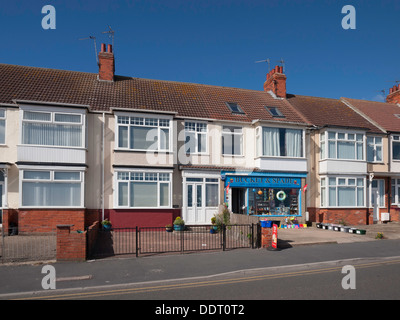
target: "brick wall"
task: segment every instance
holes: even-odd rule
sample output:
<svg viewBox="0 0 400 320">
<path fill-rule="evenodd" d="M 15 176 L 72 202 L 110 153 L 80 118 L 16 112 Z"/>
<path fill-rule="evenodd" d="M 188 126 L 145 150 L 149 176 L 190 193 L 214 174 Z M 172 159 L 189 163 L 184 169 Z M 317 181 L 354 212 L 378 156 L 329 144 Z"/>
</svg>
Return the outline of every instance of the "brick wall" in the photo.
<svg viewBox="0 0 400 320">
<path fill-rule="evenodd" d="M 71 230 L 72 225 L 57 225 L 57 253 L 56 257 L 57 261 L 86 261 L 86 232 L 79 233 L 76 231 Z"/>
<path fill-rule="evenodd" d="M 156 209 L 113 209 L 105 211 L 105 217 L 111 221 L 113 228 L 119 228 L 124 227 L 128 228 L 141 227 L 164 227 L 168 224 L 172 224 L 176 217 L 181 215 L 181 209 Z"/>
<path fill-rule="evenodd" d="M 372 223 L 373 218 L 372 213 L 367 209 L 350 209 L 343 208 L 335 209 L 313 208 L 309 207 L 307 209 L 309 213 L 309 217 L 310 221 L 314 222 L 329 223 L 345 223 L 348 225 L 364 225 Z"/>
<path fill-rule="evenodd" d="M 18 214 L 18 229 L 19 233 L 40 233 L 55 232 L 57 225 L 64 224 L 68 224 L 73 225 L 73 230 L 84 230 L 85 226 L 85 209 L 74 210 L 72 209 L 21 209 Z"/>
<path fill-rule="evenodd" d="M 267 248 L 271 247 L 272 241 L 273 228 L 261 228 L 261 247 L 263 248 Z"/>
</svg>

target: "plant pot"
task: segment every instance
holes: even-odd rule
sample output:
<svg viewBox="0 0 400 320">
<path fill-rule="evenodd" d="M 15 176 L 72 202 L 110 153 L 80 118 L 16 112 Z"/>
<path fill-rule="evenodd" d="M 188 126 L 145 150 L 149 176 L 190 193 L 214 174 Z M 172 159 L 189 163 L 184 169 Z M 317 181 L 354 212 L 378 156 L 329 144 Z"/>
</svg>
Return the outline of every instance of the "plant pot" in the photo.
<svg viewBox="0 0 400 320">
<path fill-rule="evenodd" d="M 110 231 L 112 226 L 110 225 L 102 225 L 103 230 L 108 231 Z"/>
<path fill-rule="evenodd" d="M 177 231 L 183 231 L 185 227 L 184 225 L 174 225 L 174 230 Z"/>
<path fill-rule="evenodd" d="M 166 232 L 173 232 L 173 227 L 166 227 Z"/>
<path fill-rule="evenodd" d="M 213 228 L 210 229 L 210 234 L 215 234 L 216 232 L 217 231 Z"/>
</svg>

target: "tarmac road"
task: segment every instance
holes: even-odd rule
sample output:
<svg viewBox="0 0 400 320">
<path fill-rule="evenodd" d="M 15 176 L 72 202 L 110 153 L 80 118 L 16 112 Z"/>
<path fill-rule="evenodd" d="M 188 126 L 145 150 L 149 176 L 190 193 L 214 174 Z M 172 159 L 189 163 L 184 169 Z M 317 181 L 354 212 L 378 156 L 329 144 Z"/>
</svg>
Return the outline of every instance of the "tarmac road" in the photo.
<svg viewBox="0 0 400 320">
<path fill-rule="evenodd" d="M 128 284 L 145 283 L 152 281 L 167 281 L 206 277 L 220 276 L 227 273 L 242 272 L 249 270 L 298 265 L 306 265 L 312 263 L 322 263 L 353 259 L 375 259 L 400 256 L 400 244 L 399 233 L 395 230 L 389 232 L 389 228 L 382 230 L 385 236 L 393 239 L 377 240 L 372 236 L 376 230 L 369 229 L 366 235 L 353 235 L 327 230 L 313 228 L 306 229 L 278 230 L 278 237 L 290 245 L 276 252 L 263 249 L 240 249 L 229 251 L 207 252 L 187 254 L 165 255 L 142 257 L 137 258 L 133 257 L 119 258 L 82 262 L 47 262 L 55 267 L 57 280 L 57 293 L 61 290 L 108 286 L 124 286 Z M 20 293 L 35 294 L 43 291 L 41 283 L 44 276 L 41 272 L 44 263 L 19 265 L 0 265 L 0 299 L 8 299 Z"/>
</svg>

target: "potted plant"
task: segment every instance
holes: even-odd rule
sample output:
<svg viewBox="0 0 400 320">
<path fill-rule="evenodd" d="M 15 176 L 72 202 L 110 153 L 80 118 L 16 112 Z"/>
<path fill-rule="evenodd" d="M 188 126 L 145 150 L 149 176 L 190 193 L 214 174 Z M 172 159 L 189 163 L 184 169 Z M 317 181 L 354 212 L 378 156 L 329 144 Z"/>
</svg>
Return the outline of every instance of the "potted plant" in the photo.
<svg viewBox="0 0 400 320">
<path fill-rule="evenodd" d="M 167 224 L 165 227 L 167 232 L 172 232 L 173 231 L 173 227 L 172 224 Z"/>
<path fill-rule="evenodd" d="M 213 216 L 211 219 L 212 227 L 210 229 L 210 233 L 216 233 L 218 230 L 218 226 L 216 224 L 217 220 L 216 216 Z"/>
<path fill-rule="evenodd" d="M 107 231 L 111 230 L 112 225 L 110 221 L 107 218 L 101 222 L 103 229 L 103 230 L 107 230 Z"/>
<path fill-rule="evenodd" d="M 185 227 L 185 223 L 183 219 L 179 216 L 175 219 L 175 220 L 173 224 L 174 224 L 174 230 L 179 231 L 183 231 Z"/>
</svg>

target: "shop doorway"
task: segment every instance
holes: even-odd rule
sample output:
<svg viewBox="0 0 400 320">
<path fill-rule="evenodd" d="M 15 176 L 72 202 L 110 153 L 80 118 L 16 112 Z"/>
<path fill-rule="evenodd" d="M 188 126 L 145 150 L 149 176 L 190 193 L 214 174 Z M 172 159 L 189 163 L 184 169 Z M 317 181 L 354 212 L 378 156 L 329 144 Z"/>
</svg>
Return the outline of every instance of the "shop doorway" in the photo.
<svg viewBox="0 0 400 320">
<path fill-rule="evenodd" d="M 245 188 L 232 188 L 231 191 L 232 211 L 233 213 L 242 214 L 247 214 L 247 208 L 246 193 L 247 189 Z"/>
</svg>

